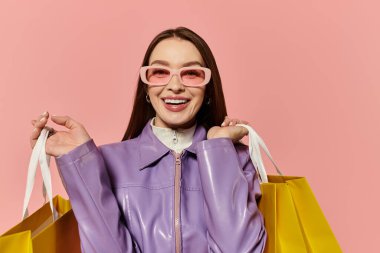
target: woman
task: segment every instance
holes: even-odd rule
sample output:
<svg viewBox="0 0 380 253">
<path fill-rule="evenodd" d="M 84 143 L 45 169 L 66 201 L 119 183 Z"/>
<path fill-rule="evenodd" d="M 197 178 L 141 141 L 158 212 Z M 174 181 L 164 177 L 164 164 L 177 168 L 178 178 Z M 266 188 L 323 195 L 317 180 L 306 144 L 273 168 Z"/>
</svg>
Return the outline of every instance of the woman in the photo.
<svg viewBox="0 0 380 253">
<path fill-rule="evenodd" d="M 225 252 L 231 253 L 248 252 L 263 252 L 267 236 L 262 216 L 256 205 L 261 195 L 258 177 L 250 159 L 247 146 L 239 142 L 247 133 L 247 129 L 235 125 L 246 121 L 228 118 L 218 69 L 211 51 L 205 41 L 192 31 L 183 27 L 164 31 L 157 35 L 148 47 L 140 72 L 133 109 L 129 125 L 121 142 L 97 146 L 81 124 L 68 116 L 51 116 L 52 122 L 66 127 L 68 131 L 53 131 L 46 144 L 46 152 L 56 157 L 56 163 L 73 208 L 78 223 L 82 249 L 85 252 Z M 32 121 L 36 129 L 31 135 L 32 148 L 49 117 L 47 112 Z"/>
</svg>

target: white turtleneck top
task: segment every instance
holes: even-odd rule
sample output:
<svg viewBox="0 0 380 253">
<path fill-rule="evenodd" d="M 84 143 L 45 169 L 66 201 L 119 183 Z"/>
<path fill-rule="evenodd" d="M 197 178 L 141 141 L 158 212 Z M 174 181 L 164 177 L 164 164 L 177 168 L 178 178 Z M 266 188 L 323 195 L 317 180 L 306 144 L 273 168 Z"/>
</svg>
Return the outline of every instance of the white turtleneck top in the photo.
<svg viewBox="0 0 380 253">
<path fill-rule="evenodd" d="M 151 120 L 150 124 L 152 128 L 153 132 L 156 136 L 164 145 L 178 153 L 181 153 L 183 149 L 187 148 L 188 147 L 192 144 L 192 141 L 196 126 L 196 124 L 189 128 L 185 129 L 180 128 L 176 130 L 169 128 L 158 127 L 154 125 L 155 117 Z"/>
</svg>

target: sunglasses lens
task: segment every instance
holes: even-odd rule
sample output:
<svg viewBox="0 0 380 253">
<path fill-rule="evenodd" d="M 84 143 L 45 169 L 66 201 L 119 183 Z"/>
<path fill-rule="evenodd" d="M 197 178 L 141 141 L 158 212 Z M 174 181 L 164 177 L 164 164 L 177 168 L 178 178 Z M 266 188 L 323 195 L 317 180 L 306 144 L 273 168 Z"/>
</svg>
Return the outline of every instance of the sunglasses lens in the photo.
<svg viewBox="0 0 380 253">
<path fill-rule="evenodd" d="M 146 78 L 151 84 L 156 85 L 160 85 L 165 84 L 169 81 L 170 75 L 170 71 L 166 69 L 158 67 L 151 67 L 153 68 L 148 68 L 146 72 Z"/>
<path fill-rule="evenodd" d="M 181 72 L 181 78 L 183 82 L 185 85 L 194 86 L 198 86 L 203 84 L 205 79 L 206 74 L 205 74 L 204 70 L 200 69 L 187 69 L 182 71 Z"/>
</svg>

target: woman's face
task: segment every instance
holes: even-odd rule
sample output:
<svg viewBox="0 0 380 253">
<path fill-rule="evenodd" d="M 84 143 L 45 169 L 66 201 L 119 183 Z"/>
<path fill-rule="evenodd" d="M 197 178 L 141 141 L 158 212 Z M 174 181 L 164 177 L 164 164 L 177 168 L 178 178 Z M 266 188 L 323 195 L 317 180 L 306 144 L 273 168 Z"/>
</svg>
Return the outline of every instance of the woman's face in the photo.
<svg viewBox="0 0 380 253">
<path fill-rule="evenodd" d="M 206 86 L 196 87 L 187 87 L 182 84 L 176 75 L 173 75 L 168 84 L 164 86 L 149 87 L 147 92 L 156 114 L 155 126 L 177 129 L 178 128 L 188 128 L 195 124 L 196 116 L 203 102 Z M 200 64 L 195 63 L 188 66 L 205 66 L 201 55 L 196 47 L 189 41 L 176 38 L 163 39 L 158 43 L 152 52 L 149 59 L 149 65 L 154 66 L 165 66 L 178 69 L 182 67 L 187 63 L 195 61 Z M 185 104 L 179 105 L 165 103 L 165 99 L 183 99 L 188 101 Z"/>
</svg>

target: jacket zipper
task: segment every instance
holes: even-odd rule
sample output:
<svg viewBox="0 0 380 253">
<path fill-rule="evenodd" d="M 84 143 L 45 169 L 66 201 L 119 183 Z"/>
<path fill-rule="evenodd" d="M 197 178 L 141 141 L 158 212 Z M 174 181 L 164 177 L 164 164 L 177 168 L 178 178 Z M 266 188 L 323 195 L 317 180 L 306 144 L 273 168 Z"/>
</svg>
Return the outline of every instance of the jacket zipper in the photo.
<svg viewBox="0 0 380 253">
<path fill-rule="evenodd" d="M 174 150 L 173 152 L 175 156 L 175 174 L 174 195 L 174 214 L 175 236 L 175 252 L 177 253 L 181 253 L 181 227 L 180 216 L 181 194 L 181 157 L 183 152 L 177 154 Z"/>
</svg>

